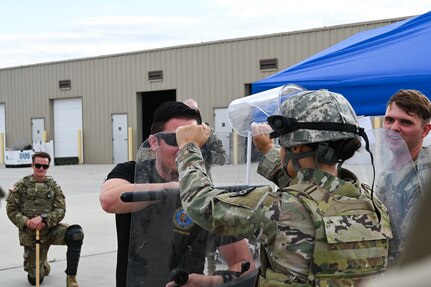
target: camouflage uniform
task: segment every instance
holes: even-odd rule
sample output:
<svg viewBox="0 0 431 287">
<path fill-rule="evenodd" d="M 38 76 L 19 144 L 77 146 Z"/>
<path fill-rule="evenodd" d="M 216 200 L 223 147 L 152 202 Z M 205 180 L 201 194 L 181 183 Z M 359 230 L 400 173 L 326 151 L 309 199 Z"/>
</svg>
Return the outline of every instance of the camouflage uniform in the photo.
<svg viewBox="0 0 431 287">
<path fill-rule="evenodd" d="M 428 185 L 430 181 L 429 175 L 431 170 L 431 146 L 428 146 L 423 148 L 415 162 L 414 161 L 416 168 L 421 184 L 422 191 L 427 190 L 428 190 Z"/>
<path fill-rule="evenodd" d="M 381 271 L 386 263 L 386 238 L 391 236 L 387 214 L 381 206 L 382 224 L 378 224 L 377 219 L 367 192 L 359 187 L 359 183 L 355 180 L 353 184 L 318 170 L 305 170 L 300 172 L 296 178 L 292 179 L 292 185 L 275 193 L 268 187 L 264 187 L 231 193 L 215 189 L 205 175 L 202 165 L 200 150 L 192 144 L 189 144 L 178 152 L 178 162 L 181 181 L 182 199 L 187 213 L 196 223 L 213 232 L 239 235 L 259 242 L 265 249 L 265 261 L 262 261 L 263 273 L 258 286 L 270 286 L 276 281 L 279 285 L 272 286 L 284 286 L 289 283 L 293 286 L 310 286 L 315 279 L 321 282 L 332 282 L 329 278 L 335 277 L 338 272 L 352 273 L 344 278 L 345 283 L 349 284 L 361 277 L 360 272 L 371 274 Z M 359 270 L 364 267 L 360 260 L 368 261 L 368 270 Z M 315 248 L 315 244 L 329 246 L 329 250 Z M 325 211 L 324 216 L 319 215 L 318 210 Z M 331 253 L 333 262 L 327 259 Z M 350 251 L 338 251 L 346 248 Z M 314 209 L 311 215 L 309 209 Z M 360 242 L 367 239 L 370 242 Z M 375 250 L 371 251 L 371 245 Z M 300 283 L 305 285 L 294 285 Z"/>
<path fill-rule="evenodd" d="M 269 180 L 275 183 L 277 186 L 282 187 L 288 186 L 292 178 L 286 173 L 279 156 L 280 148 L 274 145 L 267 153 L 266 152 L 259 163 L 257 170 L 258 173 Z"/>
<path fill-rule="evenodd" d="M 205 161 L 205 166 L 208 174 L 211 179 L 212 177 L 210 171 L 212 166 L 215 164 L 218 165 L 224 165 L 226 160 L 226 152 L 223 146 L 223 145 L 222 141 L 218 138 L 214 132 L 212 132 L 206 144 L 202 147 L 202 151 L 203 157 Z"/>
<path fill-rule="evenodd" d="M 344 169 L 339 170 L 338 178 L 320 169 L 297 169 L 297 177 L 289 178 L 283 169 L 275 148 L 266 154 L 267 164 L 261 163 L 261 174 L 278 184 L 282 188 L 273 193 L 269 186 L 249 189 L 230 193 L 226 191 L 215 189 L 205 173 L 200 149 L 190 142 L 179 150 L 177 157 L 182 204 L 188 214 L 196 223 L 209 230 L 218 233 L 240 235 L 260 243 L 262 247 L 261 270 L 258 286 L 265 287 L 290 286 L 357 286 L 364 277 L 376 274 L 384 270 L 387 264 L 387 254 L 388 238 L 392 237 L 388 213 L 384 206 L 376 199 L 373 204 L 368 186 L 360 184 L 355 175 Z M 282 107 L 282 111 L 289 111 L 283 116 L 303 122 L 332 122 L 357 126 L 356 116 L 347 101 L 339 95 L 325 91 L 303 93 Z M 323 141 L 353 138 L 358 136 L 352 132 L 325 130 L 321 131 L 302 129 L 298 131 L 280 135 L 280 143 L 286 147 Z M 379 222 L 375 206 L 381 215 Z M 305 101 L 299 97 L 304 95 L 308 98 Z"/>
<path fill-rule="evenodd" d="M 398 172 L 394 173 L 393 170 L 386 170 L 380 175 L 379 180 L 376 186 L 376 195 L 385 205 L 388 209 L 390 215 L 394 238 L 390 241 L 389 252 L 389 265 L 393 265 L 398 258 L 403 249 L 407 239 L 410 225 L 416 219 L 418 210 L 417 205 L 423 196 L 422 192 L 428 179 L 431 168 L 431 147 L 425 147 L 420 153 L 418 159 L 413 162 L 414 166 L 406 165 Z"/>
<path fill-rule="evenodd" d="M 7 199 L 7 214 L 9 218 L 19 229 L 19 235 L 20 245 L 24 247 L 24 269 L 31 277 L 35 278 L 35 264 L 36 260 L 35 255 L 35 230 L 30 229 L 25 226 L 27 220 L 45 213 L 47 216 L 45 223 L 47 227 L 40 231 L 40 269 L 42 276 L 48 273 L 47 255 L 50 245 L 66 245 L 66 234 L 70 226 L 59 222 L 65 217 L 65 197 L 59 185 L 49 176 L 46 177 L 44 182 L 38 184 L 32 174 L 20 180 L 9 191 Z M 67 274 L 76 275 L 76 270 L 79 258 L 80 244 L 78 255 L 74 254 L 76 266 L 70 270 L 69 261 L 68 257 L 68 267 Z M 78 238 L 82 234 L 78 232 Z M 80 242 L 82 244 L 83 233 Z M 68 248 L 68 253 L 70 252 L 70 248 Z M 76 227 L 76 224 L 71 227 Z"/>
<path fill-rule="evenodd" d="M 206 144 L 202 147 L 202 151 L 203 157 L 205 161 L 205 166 L 208 176 L 212 179 L 211 169 L 214 164 L 220 165 L 224 165 L 226 160 L 226 152 L 223 146 L 222 141 L 218 138 L 214 132 L 212 132 Z M 213 274 L 216 270 L 216 250 L 212 251 L 208 251 L 207 256 L 207 274 Z"/>
</svg>

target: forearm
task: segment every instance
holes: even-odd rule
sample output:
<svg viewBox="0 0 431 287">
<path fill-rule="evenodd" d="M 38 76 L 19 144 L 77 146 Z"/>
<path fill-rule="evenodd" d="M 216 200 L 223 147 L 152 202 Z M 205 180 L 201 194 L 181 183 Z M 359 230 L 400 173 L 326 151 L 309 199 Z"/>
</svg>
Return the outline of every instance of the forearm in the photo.
<svg viewBox="0 0 431 287">
<path fill-rule="evenodd" d="M 177 160 L 180 183 L 181 197 L 185 210 L 193 219 L 193 220 L 206 229 L 211 230 L 214 228 L 211 221 L 212 217 L 211 211 L 212 207 L 210 203 L 215 196 L 223 191 L 214 189 L 211 181 L 207 176 L 203 159 L 199 148 L 191 143 L 181 148 L 177 156 Z"/>
<path fill-rule="evenodd" d="M 128 213 L 143 209 L 155 203 L 156 201 L 128 202 L 123 202 L 121 199 L 121 195 L 125 192 L 136 192 L 155 191 L 167 189 L 178 189 L 178 182 L 158 183 L 150 183 L 132 184 L 124 180 L 120 179 L 110 179 L 103 184 L 101 189 L 100 196 L 100 202 L 103 210 L 109 213 L 117 213 L 115 214 Z"/>
<path fill-rule="evenodd" d="M 26 222 L 29 218 L 21 213 L 18 209 L 13 206 L 10 206 L 8 203 L 7 208 L 7 214 L 12 223 L 22 230 L 26 225 Z"/>
<path fill-rule="evenodd" d="M 243 205 L 242 200 L 248 201 L 243 197 L 252 192 L 256 200 L 250 201 L 260 205 L 263 201 L 263 197 L 265 197 L 271 189 L 269 186 L 258 188 L 252 188 L 233 194 L 224 190 L 216 189 L 206 175 L 202 158 L 199 148 L 192 144 L 188 144 L 178 151 L 177 161 L 180 178 L 180 186 L 181 198 L 183 207 L 192 220 L 205 229 L 219 234 L 238 235 L 252 239 L 257 236 L 256 229 L 262 224 L 266 224 L 268 220 L 263 216 L 264 211 L 258 213 L 259 206 L 252 207 Z"/>
<path fill-rule="evenodd" d="M 223 283 L 223 277 L 219 275 L 213 276 L 209 276 L 201 274 L 193 273 L 189 274 L 187 282 L 180 286 L 187 287 L 199 287 L 206 286 L 204 287 L 217 286 L 221 286 Z M 178 284 L 172 281 L 168 283 L 167 282 L 166 287 L 175 287 L 179 286 Z"/>
<path fill-rule="evenodd" d="M 250 266 L 248 270 L 243 274 L 251 272 L 255 269 L 255 265 L 249 246 L 247 239 L 243 239 L 238 241 L 225 245 L 218 247 L 220 254 L 224 258 L 227 263 L 229 271 L 233 271 L 238 272 L 242 271 L 243 265 L 244 263 L 249 262 Z"/>
<path fill-rule="evenodd" d="M 19 190 L 15 187 L 15 189 L 9 189 L 9 193 L 8 196 L 6 200 L 6 210 L 8 217 L 14 225 L 15 225 L 20 229 L 22 230 L 25 226 L 26 222 L 29 218 L 22 213 L 20 207 L 23 203 L 19 194 Z"/>
</svg>

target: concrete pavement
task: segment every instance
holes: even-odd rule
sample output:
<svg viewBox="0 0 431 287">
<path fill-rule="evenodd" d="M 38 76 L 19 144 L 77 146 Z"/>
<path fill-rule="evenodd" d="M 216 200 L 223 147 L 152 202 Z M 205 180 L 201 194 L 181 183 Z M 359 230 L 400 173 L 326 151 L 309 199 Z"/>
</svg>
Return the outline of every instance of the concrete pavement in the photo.
<svg viewBox="0 0 431 287">
<path fill-rule="evenodd" d="M 47 174 L 52 176 L 62 188 L 66 198 L 66 215 L 63 222 L 70 224 L 80 224 L 84 231 L 85 235 L 78 272 L 78 281 L 82 287 L 115 286 L 116 250 L 116 242 L 115 219 L 114 215 L 105 213 L 100 206 L 99 199 L 100 188 L 106 176 L 115 165 L 83 165 L 51 166 Z M 27 281 L 27 275 L 22 266 L 23 262 L 23 250 L 18 241 L 18 230 L 7 217 L 5 210 L 5 201 L 1 199 L 0 216 L 0 287 L 12 286 L 17 287 L 30 285 Z M 45 278 L 41 286 L 65 286 L 66 276 L 64 272 L 66 268 L 66 246 L 51 246 L 48 255 L 51 267 L 51 274 Z M 216 186 L 237 185 L 246 185 L 246 169 L 244 165 L 228 166 L 214 166 L 211 172 Z M 22 177 L 32 173 L 32 168 L 6 168 L 0 165 L 0 185 L 6 190 Z M 255 162 L 250 168 L 249 185 L 269 183 L 256 173 L 256 165 Z"/>
<path fill-rule="evenodd" d="M 115 286 L 116 246 L 115 220 L 114 215 L 105 213 L 101 208 L 99 202 L 99 194 L 100 188 L 108 172 L 112 169 L 114 165 L 72 165 L 68 166 L 52 166 L 47 173 L 52 176 L 62 188 L 66 196 L 66 215 L 63 222 L 71 224 L 80 224 L 84 231 L 85 235 L 77 277 L 81 286 Z M 2 199 L 0 213 L 0 286 L 18 286 L 31 286 L 27 281 L 26 273 L 23 269 L 23 250 L 18 241 L 18 230 L 7 217 L 5 210 L 5 203 Z M 66 268 L 66 246 L 51 246 L 48 256 L 51 267 L 51 274 L 44 279 L 42 286 L 65 286 L 66 276 L 64 272 Z M 32 172 L 31 168 L 6 168 L 0 166 L 0 184 L 5 189 L 9 188 L 16 181 Z"/>
</svg>

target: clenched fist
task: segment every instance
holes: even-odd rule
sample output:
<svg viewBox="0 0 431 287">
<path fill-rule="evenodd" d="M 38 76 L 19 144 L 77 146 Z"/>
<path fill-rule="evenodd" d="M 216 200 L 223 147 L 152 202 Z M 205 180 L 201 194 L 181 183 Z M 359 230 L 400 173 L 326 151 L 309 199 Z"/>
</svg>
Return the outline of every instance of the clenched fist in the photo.
<svg viewBox="0 0 431 287">
<path fill-rule="evenodd" d="M 178 127 L 176 130 L 176 137 L 178 146 L 180 149 L 189 142 L 193 142 L 196 146 L 201 147 L 207 142 L 212 130 L 208 126 L 204 124 L 198 125 L 189 125 Z"/>
</svg>

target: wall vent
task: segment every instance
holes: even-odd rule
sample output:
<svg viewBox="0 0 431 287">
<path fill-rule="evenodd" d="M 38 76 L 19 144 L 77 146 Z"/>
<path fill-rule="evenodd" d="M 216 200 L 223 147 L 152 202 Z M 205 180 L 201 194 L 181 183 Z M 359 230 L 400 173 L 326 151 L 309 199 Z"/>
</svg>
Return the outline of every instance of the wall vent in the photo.
<svg viewBox="0 0 431 287">
<path fill-rule="evenodd" d="M 59 89 L 62 90 L 67 89 L 71 89 L 71 80 L 60 80 L 59 83 Z"/>
<path fill-rule="evenodd" d="M 260 60 L 260 70 L 271 70 L 278 69 L 278 60 L 277 58 L 274 58 L 270 59 L 266 59 Z"/>
<path fill-rule="evenodd" d="M 162 70 L 158 70 L 156 71 L 149 71 L 148 74 L 148 80 L 151 81 L 162 81 L 163 79 L 163 72 Z"/>
</svg>

